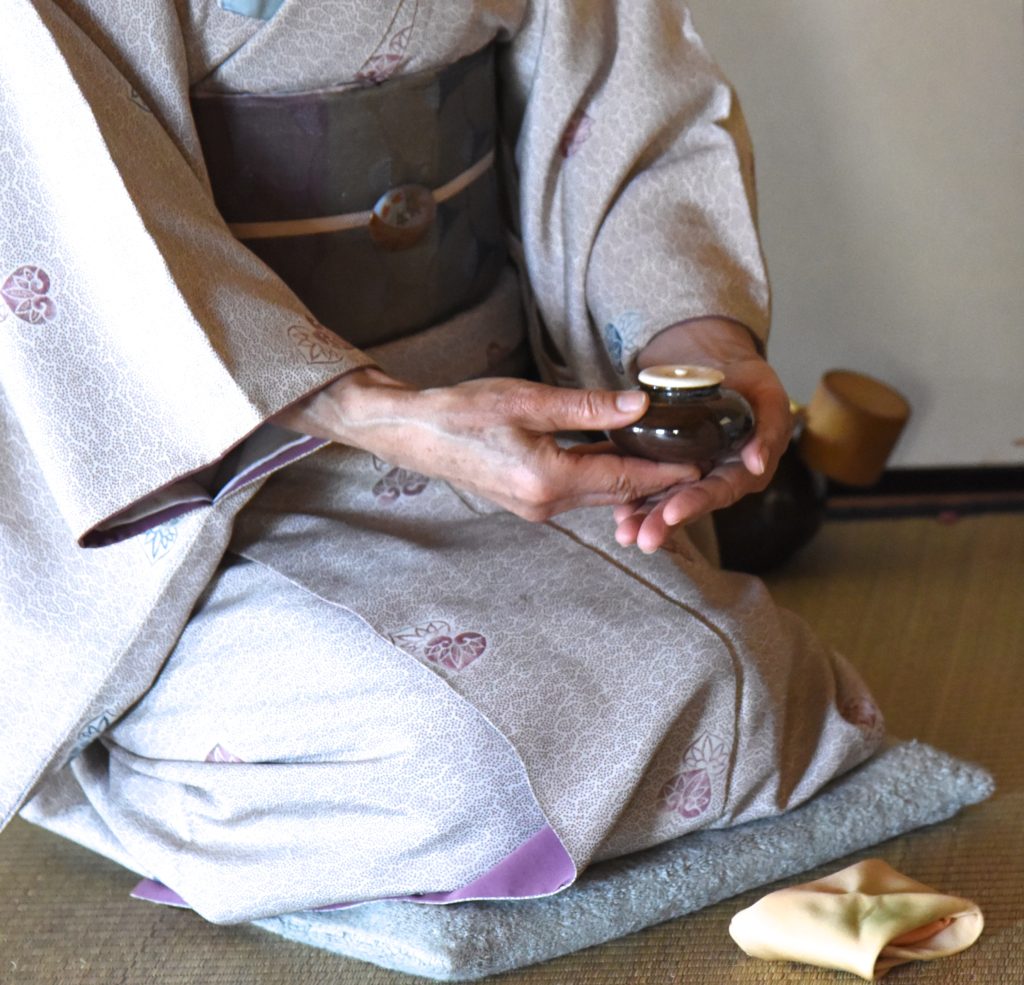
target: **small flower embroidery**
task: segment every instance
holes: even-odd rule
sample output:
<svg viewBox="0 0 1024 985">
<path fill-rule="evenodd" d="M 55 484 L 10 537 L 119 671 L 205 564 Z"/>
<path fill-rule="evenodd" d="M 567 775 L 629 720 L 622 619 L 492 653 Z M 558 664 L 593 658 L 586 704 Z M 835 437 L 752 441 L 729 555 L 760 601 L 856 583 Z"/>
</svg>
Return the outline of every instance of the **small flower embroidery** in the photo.
<svg viewBox="0 0 1024 985">
<path fill-rule="evenodd" d="M 572 156 L 589 137 L 593 127 L 593 119 L 581 110 L 577 110 L 570 119 L 562 135 L 559 146 L 561 154 L 565 158 Z"/>
<path fill-rule="evenodd" d="M 396 467 L 391 469 L 373 485 L 373 494 L 381 504 L 389 505 L 397 500 L 401 496 L 414 496 L 420 494 L 429 483 L 429 478 L 411 470 Z"/>
<path fill-rule="evenodd" d="M 167 555 L 178 536 L 177 526 L 180 518 L 176 518 L 145 531 L 143 538 L 143 546 L 150 561 L 154 562 Z"/>
<path fill-rule="evenodd" d="M 619 373 L 625 373 L 623 361 L 624 344 L 621 333 L 613 323 L 608 323 L 603 331 L 605 345 L 614 368 Z"/>
<path fill-rule="evenodd" d="M 487 647 L 487 640 L 481 633 L 469 631 L 455 634 L 448 622 L 433 620 L 423 625 L 399 630 L 388 637 L 398 647 L 415 656 L 421 657 L 444 668 L 457 671 L 464 670 L 484 653 Z"/>
<path fill-rule="evenodd" d="M 356 74 L 355 80 L 366 85 L 379 84 L 391 78 L 404 63 L 414 27 L 419 5 L 417 1 L 414 6 L 411 20 L 402 27 L 384 38 Z"/>
<path fill-rule="evenodd" d="M 108 729 L 114 721 L 114 711 L 107 710 L 90 721 L 79 733 L 65 763 L 69 762 L 75 758 L 94 740 Z"/>
<path fill-rule="evenodd" d="M 699 816 L 708 808 L 712 797 L 711 779 L 703 768 L 684 771 L 671 780 L 664 788 L 661 795 L 662 802 L 667 809 L 689 819 Z"/>
<path fill-rule="evenodd" d="M 403 55 L 399 52 L 388 51 L 388 52 L 374 55 L 369 58 L 364 66 L 356 76 L 356 81 L 367 85 L 380 84 L 388 79 L 397 72 L 403 60 Z"/>
<path fill-rule="evenodd" d="M 32 324 L 39 324 L 50 321 L 55 318 L 57 309 L 55 303 L 48 295 L 50 288 L 50 277 L 40 266 L 25 265 L 14 270 L 0 288 L 0 294 L 12 312 L 21 319 Z"/>
<path fill-rule="evenodd" d="M 242 763 L 245 761 L 231 753 L 219 744 L 216 744 L 205 757 L 205 761 L 209 763 Z"/>
<path fill-rule="evenodd" d="M 616 315 L 614 321 L 607 324 L 603 331 L 603 339 L 611 362 L 616 372 L 624 373 L 629 354 L 635 351 L 638 341 L 644 338 L 647 318 L 642 312 L 635 310 L 626 310 Z"/>
<path fill-rule="evenodd" d="M 286 332 L 309 364 L 328 364 L 340 362 L 345 358 L 345 352 L 350 346 L 328 329 L 311 319 L 308 325 L 291 325 Z"/>
<path fill-rule="evenodd" d="M 701 737 L 688 748 L 683 761 L 687 767 L 704 769 L 710 774 L 718 776 L 727 769 L 729 762 L 729 748 L 726 742 L 718 736 L 709 733 Z"/>
<path fill-rule="evenodd" d="M 689 746 L 683 758 L 683 769 L 662 788 L 659 798 L 664 809 L 678 814 L 687 819 L 695 818 L 708 809 L 714 795 L 714 780 L 726 772 L 729 764 L 729 746 L 723 738 L 707 732 Z"/>
<path fill-rule="evenodd" d="M 840 713 L 844 719 L 870 733 L 882 732 L 884 726 L 884 722 L 881 712 L 872 700 L 864 694 L 845 701 L 839 708 Z"/>
<path fill-rule="evenodd" d="M 482 655 L 486 648 L 486 640 L 481 634 L 474 632 L 464 632 L 455 636 L 441 635 L 432 638 L 425 644 L 424 653 L 427 660 L 453 670 L 462 670 Z"/>
</svg>

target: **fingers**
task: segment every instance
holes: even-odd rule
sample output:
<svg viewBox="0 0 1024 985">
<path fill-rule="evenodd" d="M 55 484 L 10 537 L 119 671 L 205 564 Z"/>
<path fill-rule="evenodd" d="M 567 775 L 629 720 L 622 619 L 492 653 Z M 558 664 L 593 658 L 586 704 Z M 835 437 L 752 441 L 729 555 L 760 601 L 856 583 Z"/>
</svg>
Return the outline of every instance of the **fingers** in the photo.
<svg viewBox="0 0 1024 985">
<path fill-rule="evenodd" d="M 551 432 L 581 430 L 607 430 L 623 427 L 639 419 L 648 408 L 648 396 L 640 390 L 618 391 L 569 389 L 530 383 L 522 383 L 516 387 L 508 389 L 503 396 L 502 415 L 508 422 L 536 432 Z"/>
<path fill-rule="evenodd" d="M 556 503 L 559 511 L 586 506 L 621 506 L 643 500 L 699 478 L 698 468 L 688 464 L 659 463 L 642 459 L 606 453 L 589 453 L 578 455 L 569 450 L 558 450 L 563 460 L 561 474 L 564 478 L 564 488 Z"/>
<path fill-rule="evenodd" d="M 665 505 L 668 500 L 662 500 L 651 506 L 646 505 L 632 514 L 623 518 L 617 525 L 615 536 L 618 543 L 625 548 L 634 544 L 644 553 L 650 554 L 658 550 L 668 538 L 671 529 L 674 525 L 666 522 L 664 513 Z"/>
<path fill-rule="evenodd" d="M 635 542 L 638 548 L 644 553 L 650 554 L 655 552 L 663 545 L 672 526 L 665 521 L 663 505 L 659 503 L 642 521 L 637 532 Z"/>
<path fill-rule="evenodd" d="M 616 541 L 623 547 L 629 547 L 636 543 L 637 537 L 646 514 L 639 512 L 624 515 L 621 519 L 617 519 L 617 523 L 615 535 Z"/>
<path fill-rule="evenodd" d="M 758 479 L 752 476 L 741 462 L 730 462 L 715 469 L 701 480 L 674 493 L 663 505 L 664 521 L 670 525 L 692 522 L 715 510 L 726 508 L 760 485 Z"/>
<path fill-rule="evenodd" d="M 615 538 L 621 546 L 626 547 L 636 544 L 646 553 L 651 553 L 659 548 L 667 537 L 671 526 L 664 519 L 664 505 L 673 498 L 675 494 L 688 487 L 693 483 L 681 483 L 643 500 L 639 500 L 614 508 L 613 515 L 616 525 Z M 644 536 L 640 536 L 641 530 L 644 530 Z"/>
<path fill-rule="evenodd" d="M 645 499 L 668 488 L 696 479 L 699 474 L 695 467 L 685 464 L 661 463 L 604 452 L 579 452 L 558 447 L 550 435 L 534 439 L 532 450 L 507 475 L 498 495 L 483 493 L 523 518 L 533 521 L 543 521 L 559 513 L 582 507 L 619 505 Z"/>
<path fill-rule="evenodd" d="M 792 432 L 792 417 L 787 399 L 784 404 L 774 401 L 760 411 L 754 436 L 741 451 L 741 460 L 751 475 L 761 477 L 767 483 L 787 446 Z"/>
<path fill-rule="evenodd" d="M 746 372 L 734 383 L 738 388 L 742 386 L 754 412 L 756 423 L 755 433 L 741 451 L 740 458 L 751 475 L 764 478 L 760 489 L 769 480 L 790 439 L 793 424 L 788 397 L 776 375 L 766 363 L 760 362 L 746 367 Z"/>
<path fill-rule="evenodd" d="M 629 503 L 612 512 L 616 523 L 616 540 L 623 546 L 635 545 L 645 553 L 652 553 L 662 546 L 668 536 L 671 527 L 681 524 L 689 524 L 717 510 L 728 507 L 761 485 L 761 479 L 751 475 L 743 461 L 733 461 L 719 466 L 701 480 L 679 485 L 660 495 L 642 502 Z"/>
</svg>

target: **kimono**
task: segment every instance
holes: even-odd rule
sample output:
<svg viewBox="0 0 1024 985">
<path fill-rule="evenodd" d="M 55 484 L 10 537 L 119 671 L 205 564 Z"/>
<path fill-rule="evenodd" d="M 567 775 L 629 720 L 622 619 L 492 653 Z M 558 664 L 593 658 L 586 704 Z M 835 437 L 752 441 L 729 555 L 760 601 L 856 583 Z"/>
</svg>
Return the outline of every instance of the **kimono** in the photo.
<svg viewBox="0 0 1024 985">
<path fill-rule="evenodd" d="M 683 532 L 651 558 L 617 546 L 606 511 L 583 510 L 531 525 L 453 486 L 270 424 L 275 413 L 350 371 L 372 364 L 421 387 L 520 370 L 527 348 L 545 380 L 579 386 L 631 386 L 637 353 L 666 326 L 708 314 L 733 319 L 766 338 L 769 294 L 756 231 L 750 154 L 736 100 L 676 0 L 328 0 L 5 0 L 0 8 L 0 563 L 2 567 L 0 804 L 4 823 L 17 811 L 156 880 L 209 919 L 224 922 L 391 896 L 435 901 L 556 893 L 592 863 L 698 830 L 785 812 L 879 748 L 882 721 L 857 672 L 769 599 L 759 581 L 713 568 Z M 352 94 L 371 99 L 406 80 L 429 79 L 492 51 L 497 131 L 478 172 L 501 184 L 506 228 L 484 251 L 492 273 L 475 295 L 434 303 L 426 281 L 398 277 L 377 294 L 373 275 L 338 264 L 346 302 L 330 310 L 297 292 L 229 217 L 215 187 L 217 124 L 201 132 L 205 101 Z M 376 197 L 397 183 L 392 165 L 363 171 Z"/>
</svg>

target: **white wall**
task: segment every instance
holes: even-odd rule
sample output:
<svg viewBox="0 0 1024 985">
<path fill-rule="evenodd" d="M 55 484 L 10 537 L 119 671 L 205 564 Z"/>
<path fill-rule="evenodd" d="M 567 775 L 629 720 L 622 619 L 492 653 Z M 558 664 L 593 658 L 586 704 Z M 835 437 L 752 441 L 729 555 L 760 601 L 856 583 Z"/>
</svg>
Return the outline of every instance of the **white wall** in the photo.
<svg viewBox="0 0 1024 985">
<path fill-rule="evenodd" d="M 891 461 L 892 466 L 1024 464 L 1024 24 L 1021 0 L 689 0 L 696 26 L 737 89 L 755 142 L 762 233 L 776 297 L 771 357 L 795 400 L 807 400 L 823 371 L 836 366 L 860 370 L 892 383 L 909 398 L 915 413 Z"/>
</svg>

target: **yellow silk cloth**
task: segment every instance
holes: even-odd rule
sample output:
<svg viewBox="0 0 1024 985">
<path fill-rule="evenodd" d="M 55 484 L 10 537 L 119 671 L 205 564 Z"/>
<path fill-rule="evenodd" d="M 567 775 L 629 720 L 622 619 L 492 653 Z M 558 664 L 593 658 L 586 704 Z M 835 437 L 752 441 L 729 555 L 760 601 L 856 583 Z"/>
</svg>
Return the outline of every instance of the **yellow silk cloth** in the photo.
<svg viewBox="0 0 1024 985">
<path fill-rule="evenodd" d="M 960 952 L 974 943 L 983 931 L 983 918 L 979 907 L 968 900 L 944 894 L 904 876 L 880 859 L 868 859 L 824 878 L 771 893 L 734 916 L 729 929 L 734 940 L 748 955 L 769 960 L 787 960 L 852 972 L 869 981 L 880 978 L 895 966 L 914 960 L 930 960 Z"/>
</svg>

